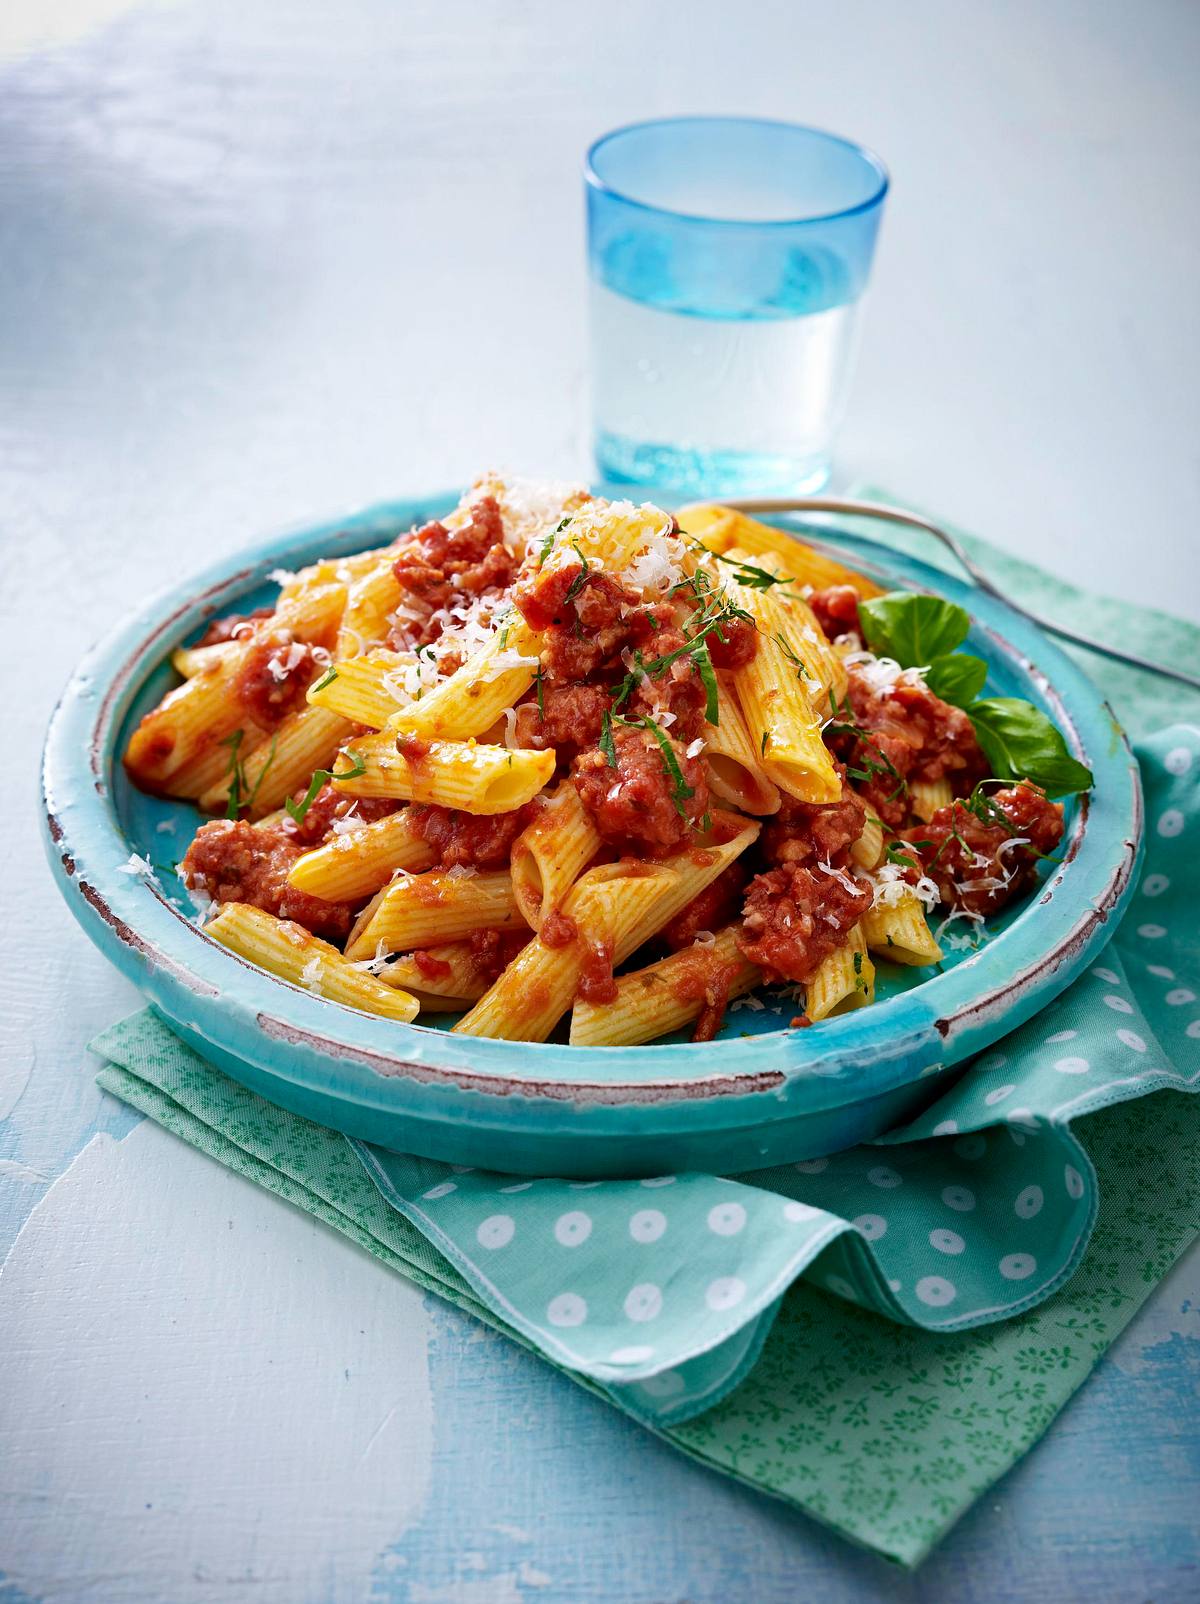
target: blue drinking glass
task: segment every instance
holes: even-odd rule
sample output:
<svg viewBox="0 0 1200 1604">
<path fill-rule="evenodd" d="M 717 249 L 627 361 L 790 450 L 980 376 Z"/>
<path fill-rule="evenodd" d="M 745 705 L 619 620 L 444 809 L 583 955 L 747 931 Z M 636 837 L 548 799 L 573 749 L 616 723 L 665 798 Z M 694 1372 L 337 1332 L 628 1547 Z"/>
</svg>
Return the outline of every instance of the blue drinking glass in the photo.
<svg viewBox="0 0 1200 1604">
<path fill-rule="evenodd" d="M 644 122 L 610 132 L 590 147 L 586 163 L 594 438 L 598 468 L 609 481 L 666 487 L 693 495 L 815 490 L 829 477 L 831 445 L 845 409 L 863 301 L 888 184 L 887 172 L 875 154 L 817 129 L 751 118 L 686 117 Z"/>
</svg>

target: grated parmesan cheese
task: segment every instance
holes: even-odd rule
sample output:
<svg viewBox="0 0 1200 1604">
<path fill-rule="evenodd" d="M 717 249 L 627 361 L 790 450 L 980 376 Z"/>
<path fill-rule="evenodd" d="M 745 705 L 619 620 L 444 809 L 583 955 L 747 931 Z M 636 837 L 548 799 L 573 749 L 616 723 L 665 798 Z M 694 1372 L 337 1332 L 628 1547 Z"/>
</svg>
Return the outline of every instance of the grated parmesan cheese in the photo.
<svg viewBox="0 0 1200 1604">
<path fill-rule="evenodd" d="M 923 686 L 927 667 L 901 668 L 898 662 L 890 658 L 877 656 L 869 651 L 855 650 L 844 654 L 843 660 L 846 665 L 857 667 L 869 690 L 878 694 L 890 689 L 896 685 Z"/>
<path fill-rule="evenodd" d="M 926 910 L 931 910 L 941 899 L 936 883 L 928 876 L 921 876 L 914 886 L 906 880 L 903 866 L 885 862 L 867 876 L 873 887 L 873 907 L 895 907 L 902 901 L 907 890 L 913 890 Z"/>
<path fill-rule="evenodd" d="M 817 867 L 830 877 L 837 881 L 848 891 L 853 894 L 857 893 L 860 888 L 855 880 L 843 870 L 835 867 L 828 860 L 818 860 Z"/>
<path fill-rule="evenodd" d="M 132 853 L 127 861 L 118 866 L 118 872 L 132 876 L 139 876 L 157 883 L 152 863 L 146 858 L 136 853 Z"/>
<path fill-rule="evenodd" d="M 189 893 L 196 910 L 192 921 L 201 931 L 207 922 L 213 917 L 213 911 L 218 905 L 213 897 L 197 883 L 193 883 L 189 888 Z"/>
<path fill-rule="evenodd" d="M 761 999 L 751 993 L 746 993 L 734 1001 L 728 1009 L 731 1014 L 743 1009 L 748 1009 L 752 1011 L 762 1011 L 765 1006 Z"/>
<path fill-rule="evenodd" d="M 448 880 L 460 880 L 474 877 L 478 874 L 478 870 L 474 865 L 455 864 L 446 871 Z"/>
<path fill-rule="evenodd" d="M 356 800 L 345 815 L 335 818 L 331 827 L 334 834 L 339 837 L 351 835 L 365 827 L 365 822 L 357 813 L 358 804 Z"/>
<path fill-rule="evenodd" d="M 163 834 L 174 834 L 176 830 L 176 820 L 169 818 L 160 821 L 156 826 L 156 833 Z"/>
<path fill-rule="evenodd" d="M 320 995 L 321 989 L 320 985 L 322 965 L 320 955 L 314 954 L 305 964 L 300 975 L 300 984 L 312 993 Z"/>
<path fill-rule="evenodd" d="M 693 759 L 700 755 L 705 749 L 707 743 L 703 737 L 696 737 L 688 746 L 685 750 L 685 756 L 689 759 Z"/>
</svg>

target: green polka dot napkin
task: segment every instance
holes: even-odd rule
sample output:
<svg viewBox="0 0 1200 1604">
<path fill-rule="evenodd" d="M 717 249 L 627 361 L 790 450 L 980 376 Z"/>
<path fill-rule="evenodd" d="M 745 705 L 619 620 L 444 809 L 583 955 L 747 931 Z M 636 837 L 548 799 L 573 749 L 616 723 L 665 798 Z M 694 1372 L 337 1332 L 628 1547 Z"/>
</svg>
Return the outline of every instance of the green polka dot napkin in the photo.
<svg viewBox="0 0 1200 1604">
<path fill-rule="evenodd" d="M 1195 1104 L 1146 1092 L 1194 1090 L 1200 1083 L 1200 936 L 1193 908 L 1197 879 L 1190 842 L 1200 831 L 1200 730 L 1180 724 L 1140 745 L 1148 808 L 1147 855 L 1138 895 L 1113 944 L 1061 999 L 987 1053 L 918 1120 L 863 1149 L 732 1178 L 690 1174 L 611 1182 L 528 1181 L 389 1153 L 339 1137 L 269 1106 L 202 1063 L 148 1011 L 109 1030 L 93 1046 L 110 1060 L 100 1083 L 213 1155 L 325 1218 L 405 1274 L 489 1320 L 706 1462 L 790 1500 L 885 1554 L 911 1564 L 1040 1433 L 1137 1305 L 1200 1228 Z"/>
</svg>

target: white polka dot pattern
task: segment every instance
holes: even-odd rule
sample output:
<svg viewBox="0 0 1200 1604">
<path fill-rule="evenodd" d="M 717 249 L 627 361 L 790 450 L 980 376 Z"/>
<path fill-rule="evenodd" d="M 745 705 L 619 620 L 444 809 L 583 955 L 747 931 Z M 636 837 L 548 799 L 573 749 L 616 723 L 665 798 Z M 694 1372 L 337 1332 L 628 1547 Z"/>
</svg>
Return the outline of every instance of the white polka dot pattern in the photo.
<svg viewBox="0 0 1200 1604">
<path fill-rule="evenodd" d="M 1184 936 L 1195 929 L 1192 853 L 1198 770 L 1191 735 L 1180 735 L 1171 747 L 1177 771 L 1147 778 L 1147 862 L 1134 908 L 1105 952 L 1045 1011 L 985 1051 L 905 1131 L 850 1151 L 791 1160 L 779 1168 L 724 1179 L 680 1172 L 626 1181 L 531 1180 L 466 1168 L 445 1179 L 423 1162 L 402 1194 L 420 1228 L 448 1241 L 477 1271 L 479 1294 L 573 1368 L 623 1392 L 641 1414 L 671 1422 L 702 1408 L 738 1370 L 792 1279 L 803 1274 L 828 1295 L 936 1329 L 970 1326 L 1038 1300 L 1068 1267 L 1097 1205 L 1084 1121 L 1072 1135 L 1067 1122 L 1103 1104 L 1197 1072 L 1194 1043 L 1200 1040 L 1200 980 Z M 381 1154 L 380 1167 L 418 1163 Z"/>
</svg>

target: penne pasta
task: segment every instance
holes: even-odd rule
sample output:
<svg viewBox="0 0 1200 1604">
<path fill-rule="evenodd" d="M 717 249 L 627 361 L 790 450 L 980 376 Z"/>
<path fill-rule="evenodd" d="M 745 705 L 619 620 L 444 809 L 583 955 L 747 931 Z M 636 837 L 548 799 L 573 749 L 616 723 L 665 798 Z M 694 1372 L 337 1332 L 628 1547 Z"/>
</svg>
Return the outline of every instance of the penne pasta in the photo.
<svg viewBox="0 0 1200 1604">
<path fill-rule="evenodd" d="M 798 676 L 820 712 L 828 712 L 832 697 L 839 703 L 846 695 L 847 671 L 842 656 L 830 645 L 808 603 L 794 587 L 781 584 L 768 588 L 741 584 L 735 568 L 732 578 L 742 606 L 752 611 L 758 631 L 781 645 L 793 665 L 793 677 Z M 780 560 L 769 554 L 758 558 L 758 566 L 768 573 L 783 575 L 785 570 Z M 751 562 L 750 554 L 736 547 L 730 549 L 730 559 Z M 748 607 L 747 592 L 753 597 L 753 608 Z"/>
<path fill-rule="evenodd" d="M 757 822 L 737 820 L 744 827 L 724 842 L 696 847 L 663 860 L 663 867 L 671 870 L 675 878 L 673 883 L 665 887 L 660 901 L 638 916 L 616 943 L 614 962 L 619 965 L 655 935 L 756 841 L 762 827 Z M 734 815 L 716 815 L 716 824 L 734 823 Z"/>
<path fill-rule="evenodd" d="M 308 688 L 307 699 L 309 704 L 340 715 L 349 721 L 381 729 L 408 701 L 408 693 L 400 677 L 402 671 L 416 660 L 409 654 L 401 654 L 374 648 L 360 655 L 339 659 Z"/>
<path fill-rule="evenodd" d="M 408 756 L 397 750 L 397 735 L 389 731 L 355 740 L 339 757 L 333 784 L 347 795 L 390 798 L 440 805 L 477 814 L 492 814 L 511 811 L 530 801 L 552 778 L 556 762 L 554 751 L 539 751 L 443 741 L 413 740 Z"/>
<path fill-rule="evenodd" d="M 370 646 L 385 638 L 390 627 L 391 615 L 402 600 L 403 592 L 393 570 L 394 554 L 385 555 L 351 584 L 339 631 L 335 654 L 338 660 L 353 659 Z"/>
<path fill-rule="evenodd" d="M 314 771 L 332 764 L 341 744 L 354 728 L 348 720 L 319 707 L 305 706 L 286 716 L 272 735 L 262 737 L 239 764 L 238 785 L 241 802 L 251 799 L 247 811 L 253 819 L 276 808 L 299 789 L 306 787 Z M 228 769 L 221 780 L 200 795 L 200 807 L 207 812 L 221 809 L 229 798 L 233 778 Z"/>
<path fill-rule="evenodd" d="M 239 642 L 235 639 L 202 646 L 177 648 L 172 654 L 172 666 L 182 678 L 189 679 L 206 670 L 214 667 L 237 651 Z"/>
<path fill-rule="evenodd" d="M 391 551 L 391 547 L 380 547 L 342 557 L 322 559 L 291 574 L 278 575 L 281 586 L 276 603 L 277 608 L 288 606 L 312 590 L 334 584 L 348 588 L 376 568 L 384 557 Z"/>
<path fill-rule="evenodd" d="M 183 683 L 143 718 L 130 739 L 125 756 L 126 769 L 143 789 L 175 795 L 195 795 L 216 781 L 231 759 L 218 748 L 239 727 L 245 732 L 252 725 L 238 691 L 237 676 L 256 648 L 272 640 L 289 638 L 309 644 L 326 644 L 332 639 L 345 602 L 345 587 L 329 584 L 300 594 L 290 605 L 264 621 L 236 649 Z M 197 777 L 207 782 L 197 786 Z"/>
<path fill-rule="evenodd" d="M 781 804 L 779 789 L 763 770 L 761 756 L 753 744 L 741 709 L 728 675 L 718 672 L 718 724 L 705 726 L 706 751 L 705 759 L 711 792 L 723 803 L 754 815 L 769 815 L 777 812 Z"/>
<path fill-rule="evenodd" d="M 458 875 L 451 871 L 431 870 L 416 874 L 400 871 L 383 891 L 371 919 L 347 943 L 346 954 L 352 961 L 372 958 L 377 950 L 405 952 L 465 937 L 480 929 L 520 927 L 521 922 L 507 871 Z"/>
<path fill-rule="evenodd" d="M 898 881 L 888 890 L 888 901 L 875 904 L 863 917 L 861 925 L 868 948 L 878 955 L 902 964 L 923 966 L 939 963 L 943 957 L 942 950 L 930 930 L 924 907 L 914 890 Z"/>
<path fill-rule="evenodd" d="M 584 807 L 574 784 L 568 779 L 543 803 L 534 819 L 514 841 L 511 854 L 511 874 L 514 896 L 522 916 L 532 929 L 539 930 L 544 916 L 560 905 L 583 869 L 594 859 L 601 845 L 600 837 Z"/>
<path fill-rule="evenodd" d="M 807 1017 L 814 1023 L 827 1017 L 839 1008 L 846 1010 L 866 1005 L 874 1000 L 874 967 L 869 958 L 861 925 L 855 925 L 849 934 L 847 944 L 839 948 L 825 959 L 805 986 Z"/>
<path fill-rule="evenodd" d="M 469 941 L 455 941 L 441 944 L 401 955 L 380 967 L 379 976 L 387 983 L 429 998 L 446 998 L 449 1006 L 443 1011 L 458 1011 L 459 1004 L 464 1010 L 485 993 L 490 983 L 480 975 Z"/>
<path fill-rule="evenodd" d="M 942 807 L 949 807 L 954 800 L 950 779 L 944 777 L 935 781 L 910 781 L 908 788 L 908 799 L 910 810 L 920 822 L 928 823 Z"/>
<path fill-rule="evenodd" d="M 860 869 L 871 870 L 877 867 L 884 855 L 884 833 L 880 820 L 868 810 L 866 821 L 860 837 L 849 848 L 851 859 Z"/>
<path fill-rule="evenodd" d="M 718 933 L 712 945 L 689 947 L 651 965 L 617 978 L 615 1000 L 603 1004 L 577 1000 L 572 1013 L 570 1043 L 581 1046 L 635 1045 L 678 1030 L 697 1018 L 705 1005 L 705 990 L 718 983 L 724 996 L 731 999 L 751 989 L 761 977 L 760 969 L 740 955 L 732 926 Z"/>
<path fill-rule="evenodd" d="M 218 915 L 205 926 L 205 934 L 252 963 L 325 999 L 406 1023 L 415 1018 L 419 1007 L 415 998 L 354 967 L 332 945 L 314 936 L 301 925 L 283 920 L 248 904 L 226 903 Z"/>
<path fill-rule="evenodd" d="M 724 553 L 733 547 L 739 547 L 756 561 L 767 552 L 784 558 L 783 571 L 792 576 L 798 585 L 819 589 L 843 585 L 851 586 L 863 600 L 883 594 L 882 588 L 865 576 L 824 555 L 789 533 L 717 504 L 694 504 L 681 509 L 677 515 L 683 530 L 711 551 Z"/>
<path fill-rule="evenodd" d="M 427 739 L 460 740 L 481 736 L 521 699 L 532 684 L 539 669 L 538 636 L 516 616 L 497 631 L 489 644 L 448 677 L 394 714 L 389 724 Z"/>
<path fill-rule="evenodd" d="M 631 938 L 631 932 L 653 915 L 656 904 L 676 891 L 679 877 L 672 867 L 617 863 L 590 870 L 574 886 L 562 908 L 554 946 L 547 942 L 544 930 L 533 937 L 465 1017 L 452 1028 L 458 1034 L 510 1040 L 545 1041 L 572 1004 L 589 952 L 615 956 Z"/>
<path fill-rule="evenodd" d="M 599 500 L 589 500 L 570 516 L 564 527 L 554 531 L 539 565 L 551 573 L 555 568 L 575 566 L 581 562 L 612 572 L 623 572 L 655 544 L 670 527 L 670 516 L 650 503 L 635 507 L 629 502 L 610 503 Z"/>
<path fill-rule="evenodd" d="M 754 658 L 735 673 L 733 681 L 738 703 L 752 740 L 757 740 L 764 777 L 791 796 L 808 803 L 831 803 L 841 796 L 841 781 L 821 734 L 821 718 L 806 695 L 797 694 L 796 669 L 779 643 L 768 634 L 760 636 Z"/>
<path fill-rule="evenodd" d="M 419 871 L 428 867 L 433 857 L 427 842 L 413 831 L 407 809 L 354 828 L 343 828 L 350 820 L 342 820 L 343 827 L 332 840 L 299 857 L 289 871 L 288 882 L 298 889 L 331 902 L 355 902 L 387 885 L 396 870 Z"/>
</svg>

